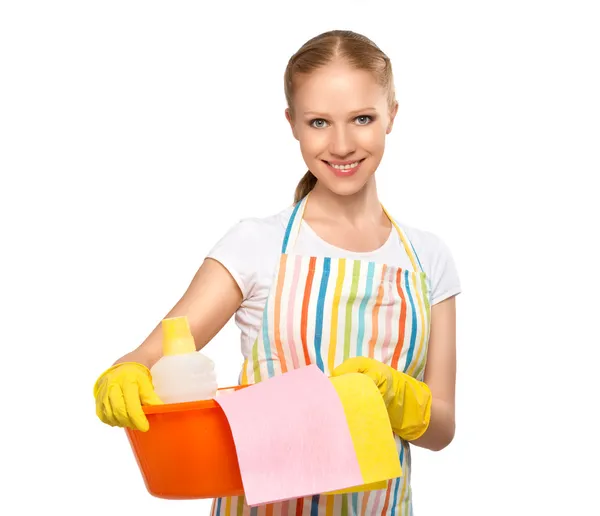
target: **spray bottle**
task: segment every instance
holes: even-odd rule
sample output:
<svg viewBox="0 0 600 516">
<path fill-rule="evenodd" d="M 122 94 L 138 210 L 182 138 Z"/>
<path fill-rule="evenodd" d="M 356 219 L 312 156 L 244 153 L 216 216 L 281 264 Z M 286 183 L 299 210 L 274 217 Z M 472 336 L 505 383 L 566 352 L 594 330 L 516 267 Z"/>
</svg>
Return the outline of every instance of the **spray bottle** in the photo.
<svg viewBox="0 0 600 516">
<path fill-rule="evenodd" d="M 152 378 L 155 391 L 160 399 L 165 403 L 175 403 L 204 400 L 214 398 L 218 388 L 214 363 L 211 359 L 196 350 L 195 342 L 186 316 L 167 318 L 162 320 L 163 340 L 163 355 L 151 369 Z"/>
</svg>

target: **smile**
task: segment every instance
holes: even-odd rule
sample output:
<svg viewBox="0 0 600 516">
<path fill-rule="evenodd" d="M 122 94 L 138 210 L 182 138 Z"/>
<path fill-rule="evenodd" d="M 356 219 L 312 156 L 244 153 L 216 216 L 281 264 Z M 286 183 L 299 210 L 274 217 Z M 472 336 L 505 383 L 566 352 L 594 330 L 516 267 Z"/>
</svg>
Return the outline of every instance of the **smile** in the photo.
<svg viewBox="0 0 600 516">
<path fill-rule="evenodd" d="M 354 174 L 359 168 L 364 159 L 363 159 L 352 162 L 338 163 L 334 163 L 323 160 L 324 163 L 333 171 L 336 176 L 341 177 L 347 177 Z"/>
</svg>

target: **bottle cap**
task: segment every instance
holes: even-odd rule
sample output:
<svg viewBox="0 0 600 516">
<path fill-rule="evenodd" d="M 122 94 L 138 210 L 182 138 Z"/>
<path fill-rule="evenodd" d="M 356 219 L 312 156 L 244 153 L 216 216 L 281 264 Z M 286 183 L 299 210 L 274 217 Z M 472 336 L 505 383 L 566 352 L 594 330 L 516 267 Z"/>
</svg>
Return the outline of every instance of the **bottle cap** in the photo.
<svg viewBox="0 0 600 516">
<path fill-rule="evenodd" d="M 165 356 L 196 352 L 195 342 L 189 326 L 188 318 L 185 316 L 166 318 L 162 320 L 163 340 L 163 353 Z"/>
</svg>

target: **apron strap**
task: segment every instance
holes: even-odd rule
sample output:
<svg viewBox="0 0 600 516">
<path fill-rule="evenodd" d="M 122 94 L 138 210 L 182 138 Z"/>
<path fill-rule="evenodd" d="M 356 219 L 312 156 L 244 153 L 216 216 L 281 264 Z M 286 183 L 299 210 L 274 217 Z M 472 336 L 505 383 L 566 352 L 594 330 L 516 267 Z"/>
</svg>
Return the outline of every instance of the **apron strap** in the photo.
<svg viewBox="0 0 600 516">
<path fill-rule="evenodd" d="M 300 230 L 309 193 L 295 205 L 287 225 L 281 249 L 281 254 L 287 254 L 289 249 L 293 249 Z M 382 209 L 391 222 L 393 226 L 396 230 L 407 254 L 415 271 L 423 272 L 422 265 L 412 244 L 404 231 L 398 225 L 382 204 Z"/>
<path fill-rule="evenodd" d="M 290 246 L 290 238 L 292 239 L 291 244 L 291 248 L 293 248 L 297 237 L 299 233 L 307 200 L 309 194 L 308 194 L 296 204 L 289 219 L 285 233 L 284 239 L 282 245 L 281 254 L 287 254 L 288 247 Z"/>
<path fill-rule="evenodd" d="M 382 208 L 397 231 L 406 253 L 410 260 L 414 271 L 424 272 L 422 265 L 420 261 L 412 243 L 408 237 L 402 229 L 398 225 L 395 221 L 393 217 L 389 214 L 385 207 L 382 204 Z"/>
</svg>

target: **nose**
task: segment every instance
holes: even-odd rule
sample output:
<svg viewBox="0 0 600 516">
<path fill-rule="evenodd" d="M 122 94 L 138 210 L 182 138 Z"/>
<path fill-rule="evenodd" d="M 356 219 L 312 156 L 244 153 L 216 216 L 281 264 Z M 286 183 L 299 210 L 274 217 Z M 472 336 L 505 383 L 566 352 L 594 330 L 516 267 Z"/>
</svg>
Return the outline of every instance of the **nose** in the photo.
<svg viewBox="0 0 600 516">
<path fill-rule="evenodd" d="M 352 133 L 347 127 L 337 126 L 331 133 L 331 139 L 329 145 L 329 150 L 331 154 L 341 158 L 345 157 L 354 152 L 356 147 Z"/>
</svg>

